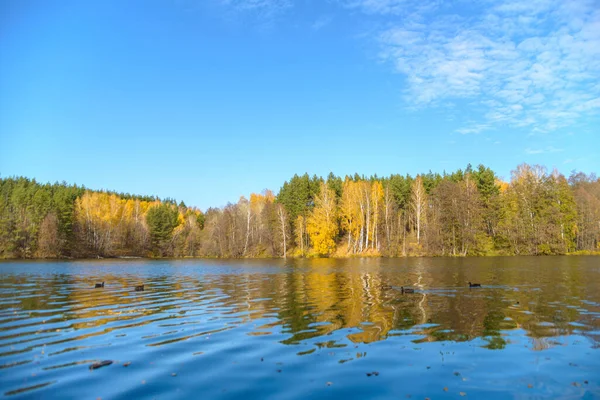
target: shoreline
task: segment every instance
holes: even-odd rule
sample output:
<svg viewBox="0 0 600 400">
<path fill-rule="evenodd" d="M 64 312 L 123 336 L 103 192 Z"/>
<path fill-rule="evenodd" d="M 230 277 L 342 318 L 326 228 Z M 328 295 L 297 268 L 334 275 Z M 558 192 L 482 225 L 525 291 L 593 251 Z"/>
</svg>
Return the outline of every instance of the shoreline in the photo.
<svg viewBox="0 0 600 400">
<path fill-rule="evenodd" d="M 520 255 L 501 254 L 474 256 L 432 255 L 385 256 L 365 255 L 338 256 L 322 257 L 289 257 L 285 258 L 281 257 L 209 257 L 201 256 L 169 257 L 154 257 L 132 256 L 99 257 L 63 257 L 41 258 L 0 258 L 0 262 L 9 261 L 90 261 L 113 260 L 142 260 L 146 261 L 161 260 L 287 260 L 336 259 L 372 259 L 377 258 L 386 259 L 431 258 L 462 258 L 460 259 L 476 258 L 525 257 L 533 257 L 548 258 L 546 257 L 600 256 L 600 251 L 595 252 L 577 252 L 562 254 L 554 254 L 548 255 L 544 254 L 536 255 L 532 254 Z"/>
</svg>

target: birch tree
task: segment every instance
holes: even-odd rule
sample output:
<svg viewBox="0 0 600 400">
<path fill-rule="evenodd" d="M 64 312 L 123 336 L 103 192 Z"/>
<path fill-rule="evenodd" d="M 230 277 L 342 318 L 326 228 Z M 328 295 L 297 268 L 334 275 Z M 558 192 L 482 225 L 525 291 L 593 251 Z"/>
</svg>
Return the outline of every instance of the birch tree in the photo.
<svg viewBox="0 0 600 400">
<path fill-rule="evenodd" d="M 320 186 L 320 192 L 315 198 L 315 206 L 310 215 L 307 222 L 307 231 L 314 250 L 317 254 L 324 255 L 328 255 L 335 251 L 335 240 L 338 233 L 338 227 L 335 197 L 335 192 L 326 185 L 323 181 Z"/>
<path fill-rule="evenodd" d="M 422 226 L 424 225 L 426 212 L 427 197 L 421 176 L 418 175 L 413 183 L 411 193 L 411 207 L 413 214 L 414 221 L 416 233 L 417 241 L 420 245 Z"/>
</svg>

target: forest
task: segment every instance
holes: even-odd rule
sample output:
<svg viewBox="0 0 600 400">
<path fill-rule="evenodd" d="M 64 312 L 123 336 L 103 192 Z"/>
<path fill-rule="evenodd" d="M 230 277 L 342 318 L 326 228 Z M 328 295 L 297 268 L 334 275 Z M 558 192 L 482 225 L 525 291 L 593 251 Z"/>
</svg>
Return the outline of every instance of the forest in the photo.
<svg viewBox="0 0 600 400">
<path fill-rule="evenodd" d="M 428 173 L 415 176 L 393 174 L 388 177 L 336 176 L 332 173 L 325 177 L 296 175 L 284 183 L 277 194 L 269 190 L 251 194 L 221 208 L 210 208 L 205 211 L 168 199 L 94 190 L 66 183 L 42 184 L 24 177 L 0 178 L 0 258 L 179 257 L 241 257 L 459 256 L 592 254 L 600 252 L 600 180 L 594 175 L 574 172 L 568 177 L 539 165 L 520 164 L 511 174 L 509 182 L 503 181 L 490 169 L 482 165 L 472 169 L 471 165 L 452 173 Z"/>
</svg>

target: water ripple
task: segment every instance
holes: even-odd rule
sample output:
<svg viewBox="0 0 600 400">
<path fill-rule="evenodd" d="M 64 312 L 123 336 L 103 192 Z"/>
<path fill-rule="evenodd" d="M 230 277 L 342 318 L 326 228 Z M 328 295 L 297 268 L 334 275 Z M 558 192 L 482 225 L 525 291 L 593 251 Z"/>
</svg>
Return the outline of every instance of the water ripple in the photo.
<svg viewBox="0 0 600 400">
<path fill-rule="evenodd" d="M 270 261 L 244 263 L 217 261 L 30 263 L 0 263 L 0 383 L 4 396 L 27 398 L 49 397 L 76 398 L 206 397 L 211 398 L 263 397 L 282 398 L 432 396 L 431 383 L 473 396 L 507 394 L 506 390 L 525 396 L 543 396 L 550 387 L 553 395 L 577 397 L 581 392 L 600 396 L 600 333 L 600 275 L 593 258 L 579 260 L 574 267 L 561 271 L 549 259 L 512 258 L 490 268 L 490 260 L 465 260 L 464 266 L 448 268 L 443 259 L 413 260 L 325 260 L 288 262 Z M 89 365 L 104 359 L 115 363 L 91 372 Z M 466 280 L 491 283 L 477 290 L 465 287 Z M 413 294 L 401 293 L 399 286 L 416 288 Z M 541 355 L 545 363 L 543 374 L 536 366 Z M 146 290 L 138 293 L 132 289 L 143 282 Z M 106 281 L 104 289 L 94 289 L 94 283 Z M 403 376 L 402 386 L 393 376 Z M 461 369 L 461 381 L 454 374 Z M 513 377 L 505 371 L 519 371 Z"/>
</svg>

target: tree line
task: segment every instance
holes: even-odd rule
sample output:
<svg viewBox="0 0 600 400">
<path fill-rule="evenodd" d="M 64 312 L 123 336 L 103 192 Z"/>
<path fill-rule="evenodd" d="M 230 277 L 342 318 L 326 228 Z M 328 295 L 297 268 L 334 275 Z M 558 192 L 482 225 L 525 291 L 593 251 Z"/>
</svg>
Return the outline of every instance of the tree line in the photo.
<svg viewBox="0 0 600 400">
<path fill-rule="evenodd" d="M 544 166 L 521 164 L 513 171 L 509 182 L 502 181 L 492 170 L 482 165 L 475 169 L 470 166 L 448 174 L 392 175 L 388 177 L 347 176 L 343 178 L 330 174 L 326 177 L 296 175 L 284 183 L 277 195 L 268 189 L 220 208 L 210 208 L 204 212 L 169 199 L 92 190 L 64 183 L 44 184 L 22 177 L 0 179 L 0 258 L 46 258 L 116 256 L 195 257 L 430 256 L 545 255 L 600 251 L 600 180 L 594 174 L 572 173 L 568 179 L 556 170 L 549 172 Z"/>
</svg>

